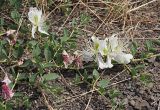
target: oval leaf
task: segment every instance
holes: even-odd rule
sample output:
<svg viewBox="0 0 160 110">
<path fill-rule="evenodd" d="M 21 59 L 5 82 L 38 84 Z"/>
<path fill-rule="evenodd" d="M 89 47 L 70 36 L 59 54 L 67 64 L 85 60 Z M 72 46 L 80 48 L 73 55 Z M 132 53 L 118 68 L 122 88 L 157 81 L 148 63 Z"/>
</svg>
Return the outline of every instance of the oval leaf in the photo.
<svg viewBox="0 0 160 110">
<path fill-rule="evenodd" d="M 59 76 L 59 75 L 55 73 L 48 73 L 50 74 L 46 74 L 43 76 L 44 80 L 49 81 L 50 80 L 54 80 L 60 77 Z"/>
</svg>

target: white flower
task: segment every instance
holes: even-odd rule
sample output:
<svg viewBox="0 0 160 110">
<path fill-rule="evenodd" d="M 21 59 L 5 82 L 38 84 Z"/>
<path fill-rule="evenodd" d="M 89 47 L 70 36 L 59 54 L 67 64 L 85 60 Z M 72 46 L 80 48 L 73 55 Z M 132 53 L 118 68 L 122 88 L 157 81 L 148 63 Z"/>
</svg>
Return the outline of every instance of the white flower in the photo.
<svg viewBox="0 0 160 110">
<path fill-rule="evenodd" d="M 104 40 L 99 40 L 99 51 L 102 56 L 104 56 L 108 55 L 108 49 L 106 39 Z"/>
<path fill-rule="evenodd" d="M 130 54 L 128 54 L 121 52 L 113 55 L 113 59 L 120 64 L 126 64 L 130 63 L 130 60 L 134 57 Z"/>
<path fill-rule="evenodd" d="M 97 53 L 99 48 L 99 39 L 94 36 L 91 37 L 91 38 L 94 44 L 93 45 L 93 49 L 94 53 Z"/>
<path fill-rule="evenodd" d="M 105 63 L 104 60 L 103 60 L 101 55 L 98 55 L 97 62 L 98 60 L 98 65 L 100 69 L 111 68 L 114 66 L 111 64 L 111 59 L 108 55 Z"/>
<path fill-rule="evenodd" d="M 109 44 L 111 51 L 115 51 L 116 47 L 117 49 L 118 43 L 118 38 L 114 33 L 110 38 L 109 36 L 108 42 L 109 40 Z"/>
<path fill-rule="evenodd" d="M 125 53 L 126 51 L 126 44 L 129 42 L 123 42 L 117 39 L 119 38 L 114 34 L 115 35 L 113 35 L 107 39 L 107 38 L 103 40 L 100 40 L 94 36 L 92 36 L 92 40 L 94 44 L 93 45 L 93 49 L 94 53 L 96 56 L 96 62 L 97 62 L 100 69 L 108 68 L 112 68 L 113 66 L 111 62 L 113 60 L 114 60 L 119 63 L 122 64 L 128 64 L 133 57 L 131 54 L 127 54 Z"/>
<path fill-rule="evenodd" d="M 113 66 L 111 63 L 111 57 L 109 55 L 109 51 L 110 51 L 108 47 L 109 46 L 107 41 L 109 40 L 107 38 L 103 40 L 100 40 L 94 36 L 92 36 L 92 40 L 94 44 L 94 49 L 96 56 L 96 60 L 100 69 L 108 68 L 112 68 Z M 104 62 L 103 57 L 107 57 L 106 62 Z"/>
<path fill-rule="evenodd" d="M 44 21 L 45 21 L 43 16 L 42 15 L 42 10 L 38 10 L 35 6 L 34 9 L 32 6 L 29 10 L 28 15 L 30 22 L 33 24 L 32 29 L 32 37 L 35 38 L 34 35 L 37 29 L 38 26 L 38 31 L 44 34 L 49 35 L 45 30 L 45 26 Z"/>
<path fill-rule="evenodd" d="M 92 36 L 92 40 L 94 44 L 94 50 L 96 54 L 99 53 L 101 53 L 102 56 L 109 54 L 108 53 L 107 41 L 108 39 L 107 38 L 104 40 L 100 40 L 94 36 Z"/>
<path fill-rule="evenodd" d="M 133 57 L 131 54 L 127 54 L 123 52 L 127 51 L 125 49 L 125 43 L 124 43 L 121 41 L 119 40 L 118 42 L 118 37 L 117 37 L 114 35 L 113 35 L 109 38 L 109 42 L 111 49 L 112 53 L 111 51 L 110 55 L 112 58 L 112 59 L 121 64 L 128 64 Z"/>
</svg>

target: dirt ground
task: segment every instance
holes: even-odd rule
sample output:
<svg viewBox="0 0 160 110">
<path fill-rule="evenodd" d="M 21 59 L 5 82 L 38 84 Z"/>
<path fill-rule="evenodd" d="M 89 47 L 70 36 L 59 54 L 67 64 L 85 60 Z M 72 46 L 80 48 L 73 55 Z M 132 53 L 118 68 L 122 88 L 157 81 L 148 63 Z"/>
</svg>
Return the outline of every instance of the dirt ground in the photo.
<svg viewBox="0 0 160 110">
<path fill-rule="evenodd" d="M 127 14 L 127 8 L 123 10 L 123 15 L 121 16 L 122 12 L 115 12 L 115 10 L 111 11 L 107 13 L 104 9 L 99 9 L 107 6 L 102 2 L 99 4 L 92 4 L 86 3 L 85 5 L 81 4 L 82 5 L 77 6 L 69 18 L 75 17 L 79 15 L 79 13 L 88 13 L 91 17 L 93 19 L 91 23 L 83 28 L 84 33 L 84 39 L 87 39 L 91 35 L 96 32 L 96 36 L 100 37 L 104 37 L 109 36 L 113 33 L 119 33 L 120 38 L 125 38 L 130 39 L 139 43 L 138 51 L 142 51 L 144 48 L 144 43 L 146 39 L 156 39 L 160 37 L 160 2 L 159 1 L 152 3 L 145 6 Z M 159 108 L 160 104 L 160 62 L 159 58 L 157 58 L 152 62 L 145 61 L 139 63 L 145 64 L 145 69 L 139 72 L 138 75 L 144 72 L 149 73 L 152 81 L 146 85 L 142 84 L 137 78 L 124 81 L 123 80 L 131 77 L 127 71 L 121 72 L 124 70 L 124 66 L 117 66 L 112 69 L 108 69 L 104 71 L 103 77 L 108 79 L 112 78 L 119 73 L 122 72 L 122 73 L 112 80 L 111 83 L 112 84 L 122 81 L 121 83 L 113 85 L 105 90 L 107 91 L 112 88 L 118 89 L 120 91 L 121 95 L 116 98 L 117 106 L 120 102 L 124 101 L 124 108 L 122 109 L 129 110 L 156 110 Z M 90 98 L 91 98 L 89 105 L 87 110 L 108 110 L 113 109 L 111 103 L 111 99 L 107 92 L 103 96 L 96 92 L 87 94 L 82 96 L 81 95 L 91 90 L 91 87 L 85 83 L 79 84 L 81 85 L 76 85 L 72 83 L 75 77 L 75 72 L 69 71 L 67 72 L 61 74 L 63 74 L 67 84 L 67 88 L 65 90 L 59 97 L 70 98 L 69 100 L 56 100 L 60 103 L 58 103 L 51 98 L 49 101 L 53 108 L 64 110 L 83 110 L 85 109 Z M 53 19 L 55 19 L 53 23 L 54 28 L 52 28 L 55 32 L 58 26 L 62 24 L 57 19 L 64 19 L 60 16 L 56 16 L 57 18 L 53 15 Z M 131 0 L 135 4 L 130 6 L 134 7 L 138 7 L 150 1 L 149 0 L 141 1 Z M 160 48 L 158 45 L 156 53 L 160 53 Z M 68 27 L 70 20 L 68 20 L 65 27 Z M 59 15 L 58 12 L 54 15 Z M 65 84 L 61 86 L 66 86 Z"/>
</svg>

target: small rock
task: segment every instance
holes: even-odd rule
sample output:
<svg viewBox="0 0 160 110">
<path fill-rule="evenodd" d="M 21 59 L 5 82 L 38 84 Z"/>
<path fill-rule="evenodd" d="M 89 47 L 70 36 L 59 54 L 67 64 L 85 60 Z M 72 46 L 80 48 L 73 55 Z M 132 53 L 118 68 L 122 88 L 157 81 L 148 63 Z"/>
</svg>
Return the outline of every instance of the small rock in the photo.
<svg viewBox="0 0 160 110">
<path fill-rule="evenodd" d="M 155 99 L 153 95 L 151 95 L 150 99 L 154 101 Z"/>
<path fill-rule="evenodd" d="M 157 67 L 159 66 L 159 63 L 158 62 L 154 62 L 154 66 Z"/>
<path fill-rule="evenodd" d="M 140 110 L 141 110 L 141 106 L 140 101 L 137 100 L 135 103 L 134 108 Z"/>
<path fill-rule="evenodd" d="M 140 102 L 141 108 L 142 110 L 146 110 L 144 109 L 150 110 L 150 106 L 148 102 L 146 100 L 142 100 L 141 104 Z"/>
<path fill-rule="evenodd" d="M 89 110 L 93 110 L 90 106 L 86 109 Z"/>
<path fill-rule="evenodd" d="M 155 57 L 148 59 L 149 64 L 150 63 L 154 63 L 155 61 Z"/>
<path fill-rule="evenodd" d="M 144 94 L 145 91 L 141 89 L 139 92 L 140 94 Z"/>
<path fill-rule="evenodd" d="M 133 110 L 133 107 L 131 106 L 127 106 L 126 105 L 125 110 Z"/>
<path fill-rule="evenodd" d="M 131 106 L 135 106 L 135 103 L 137 103 L 133 100 L 132 100 L 129 102 Z"/>
<path fill-rule="evenodd" d="M 155 86 L 157 87 L 157 90 L 160 90 L 160 85 Z"/>
<path fill-rule="evenodd" d="M 153 83 L 149 83 L 148 86 L 149 88 L 153 88 L 154 84 Z"/>
<path fill-rule="evenodd" d="M 127 99 L 131 99 L 131 96 L 129 95 L 127 95 Z"/>
<path fill-rule="evenodd" d="M 141 100 L 137 100 L 131 103 L 134 108 L 138 110 L 150 110 L 150 106 L 148 102 L 145 100 L 143 100 L 139 101 Z"/>
<path fill-rule="evenodd" d="M 155 107 L 151 107 L 150 110 L 156 110 L 156 108 Z"/>
<path fill-rule="evenodd" d="M 125 97 L 124 102 L 125 105 L 128 104 L 128 99 L 126 98 Z"/>
</svg>

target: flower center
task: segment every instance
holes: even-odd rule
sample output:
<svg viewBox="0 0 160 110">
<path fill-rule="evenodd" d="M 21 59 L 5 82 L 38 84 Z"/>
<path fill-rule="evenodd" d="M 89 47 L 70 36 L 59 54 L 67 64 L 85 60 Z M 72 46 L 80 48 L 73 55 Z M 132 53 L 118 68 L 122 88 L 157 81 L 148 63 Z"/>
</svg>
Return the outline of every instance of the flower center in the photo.
<svg viewBox="0 0 160 110">
<path fill-rule="evenodd" d="M 95 50 L 97 51 L 99 47 L 99 43 L 96 42 L 95 45 Z"/>
<path fill-rule="evenodd" d="M 36 14 L 34 17 L 34 21 L 36 26 L 38 25 L 38 16 Z"/>
<path fill-rule="evenodd" d="M 109 49 L 105 48 L 103 50 L 104 55 L 107 55 L 108 54 L 108 50 Z"/>
</svg>

